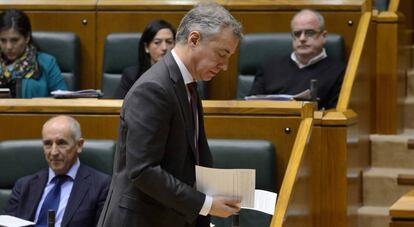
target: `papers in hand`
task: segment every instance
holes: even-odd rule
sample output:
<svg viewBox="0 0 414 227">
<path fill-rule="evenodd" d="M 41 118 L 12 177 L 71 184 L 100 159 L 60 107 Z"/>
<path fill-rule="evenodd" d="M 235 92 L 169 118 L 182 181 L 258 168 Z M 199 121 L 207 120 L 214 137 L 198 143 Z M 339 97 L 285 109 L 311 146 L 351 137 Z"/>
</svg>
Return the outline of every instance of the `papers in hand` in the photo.
<svg viewBox="0 0 414 227">
<path fill-rule="evenodd" d="M 241 198 L 241 207 L 254 207 L 254 200 L 255 178 L 255 169 L 221 169 L 201 167 L 202 166 L 196 166 L 196 184 L 197 190 L 211 196 L 225 196 L 237 198 Z"/>
<path fill-rule="evenodd" d="M 60 90 L 52 91 L 51 93 L 53 97 L 58 98 L 98 98 L 103 96 L 103 93 L 99 90 L 89 89 L 85 89 L 87 90 L 71 91 L 66 91 Z"/>
<path fill-rule="evenodd" d="M 27 221 L 23 219 L 18 218 L 13 216 L 5 215 L 0 215 L 0 226 L 9 227 L 20 227 L 33 225 L 36 223 L 28 221 Z"/>
<path fill-rule="evenodd" d="M 277 195 L 276 193 L 263 190 L 256 189 L 255 192 L 254 207 L 242 207 L 242 208 L 255 210 L 272 215 L 274 214 L 275 205 L 276 203 Z"/>
<path fill-rule="evenodd" d="M 261 95 L 246 96 L 245 99 L 246 100 L 310 100 L 311 98 L 311 93 L 309 89 L 306 90 L 300 93 L 294 95 L 282 94 Z"/>
</svg>

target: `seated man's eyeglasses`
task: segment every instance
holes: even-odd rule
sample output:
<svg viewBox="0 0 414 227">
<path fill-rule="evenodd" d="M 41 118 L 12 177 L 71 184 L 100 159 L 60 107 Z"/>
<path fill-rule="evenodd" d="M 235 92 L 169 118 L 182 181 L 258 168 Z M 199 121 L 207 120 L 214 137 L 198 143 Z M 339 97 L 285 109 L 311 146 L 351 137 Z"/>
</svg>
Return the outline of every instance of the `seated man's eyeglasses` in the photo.
<svg viewBox="0 0 414 227">
<path fill-rule="evenodd" d="M 316 31 L 311 29 L 304 29 L 306 30 L 302 30 L 294 31 L 293 30 L 292 35 L 294 39 L 299 39 L 302 35 L 303 33 L 305 38 L 315 38 L 321 33 L 320 31 Z"/>
</svg>

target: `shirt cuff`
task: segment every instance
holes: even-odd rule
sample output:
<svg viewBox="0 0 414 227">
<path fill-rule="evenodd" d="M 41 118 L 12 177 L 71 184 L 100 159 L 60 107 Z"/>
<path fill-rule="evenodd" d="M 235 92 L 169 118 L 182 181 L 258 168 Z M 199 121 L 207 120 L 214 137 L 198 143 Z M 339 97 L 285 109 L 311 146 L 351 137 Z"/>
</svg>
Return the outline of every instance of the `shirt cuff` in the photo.
<svg viewBox="0 0 414 227">
<path fill-rule="evenodd" d="M 200 215 L 207 216 L 209 213 L 212 205 L 213 199 L 211 196 L 207 195 L 206 194 L 204 203 L 199 213 Z"/>
</svg>

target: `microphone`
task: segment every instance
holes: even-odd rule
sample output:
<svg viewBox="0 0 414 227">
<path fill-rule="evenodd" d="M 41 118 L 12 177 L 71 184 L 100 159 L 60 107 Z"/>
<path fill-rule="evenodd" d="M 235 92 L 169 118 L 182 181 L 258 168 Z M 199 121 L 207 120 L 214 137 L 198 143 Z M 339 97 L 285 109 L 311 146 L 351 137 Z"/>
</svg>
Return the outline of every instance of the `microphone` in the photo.
<svg viewBox="0 0 414 227">
<path fill-rule="evenodd" d="M 47 215 L 47 226 L 50 227 L 55 227 L 55 218 L 56 214 L 54 210 L 53 209 L 49 209 Z"/>
<path fill-rule="evenodd" d="M 22 96 L 22 79 L 23 77 L 20 73 L 16 75 L 16 98 L 21 98 Z"/>
<path fill-rule="evenodd" d="M 310 84 L 310 89 L 311 101 L 315 101 L 314 102 L 318 101 L 318 97 L 317 96 L 318 92 L 317 81 L 316 79 L 311 79 Z"/>
<path fill-rule="evenodd" d="M 236 213 L 232 215 L 232 227 L 240 227 L 240 217 L 239 213 Z"/>
</svg>

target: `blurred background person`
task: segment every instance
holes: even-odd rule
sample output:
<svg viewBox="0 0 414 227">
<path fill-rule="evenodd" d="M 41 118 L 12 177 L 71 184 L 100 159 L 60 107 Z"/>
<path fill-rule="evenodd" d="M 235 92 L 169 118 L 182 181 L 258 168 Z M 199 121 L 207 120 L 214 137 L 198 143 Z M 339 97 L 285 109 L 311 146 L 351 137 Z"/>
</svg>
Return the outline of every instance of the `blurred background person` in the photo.
<svg viewBox="0 0 414 227">
<path fill-rule="evenodd" d="M 67 86 L 62 75 L 56 60 L 53 56 L 38 51 L 33 43 L 31 26 L 29 18 L 23 11 L 11 9 L 1 12 L 0 17 L 0 87 L 5 88 L 9 88 L 12 97 L 22 98 L 43 97 L 51 96 L 50 92 L 56 90 L 67 90 Z"/>
<path fill-rule="evenodd" d="M 172 25 L 167 22 L 163 20 L 154 20 L 147 25 L 143 32 L 139 42 L 138 49 L 138 65 L 128 67 L 123 71 L 121 81 L 119 86 L 115 94 L 115 99 L 123 99 L 129 90 L 138 78 L 147 70 L 167 53 L 172 50 L 175 45 L 175 30 Z"/>
<path fill-rule="evenodd" d="M 273 56 L 264 62 L 259 68 L 256 74 L 254 82 L 249 94 L 250 95 L 287 94 L 293 95 L 304 91 L 310 88 L 310 81 L 314 79 L 317 80 L 317 85 L 318 109 L 324 109 L 335 108 L 339 95 L 345 71 L 346 65 L 338 60 L 327 55 L 324 47 L 328 34 L 325 28 L 325 21 L 323 17 L 319 12 L 308 9 L 303 9 L 294 16 L 291 21 L 292 41 L 293 52 L 289 55 L 283 56 Z"/>
</svg>

